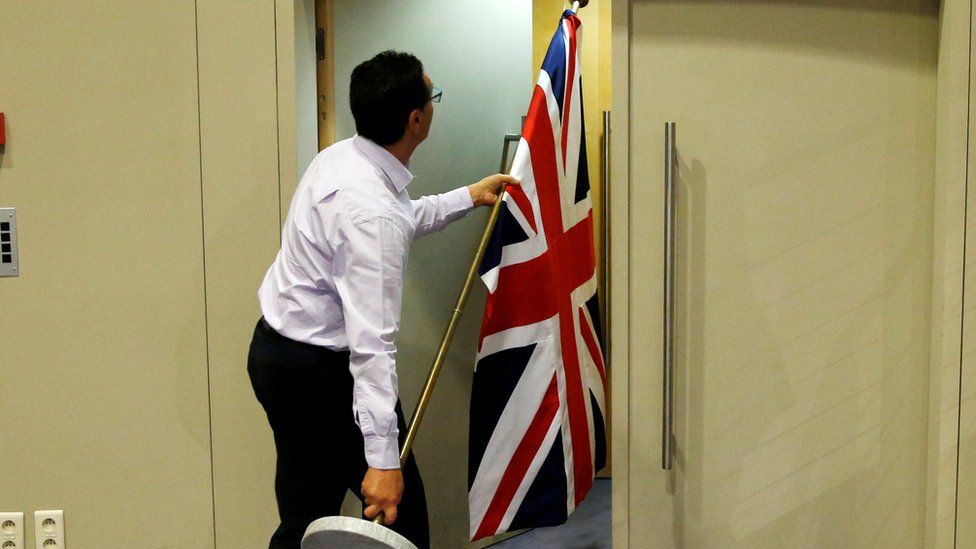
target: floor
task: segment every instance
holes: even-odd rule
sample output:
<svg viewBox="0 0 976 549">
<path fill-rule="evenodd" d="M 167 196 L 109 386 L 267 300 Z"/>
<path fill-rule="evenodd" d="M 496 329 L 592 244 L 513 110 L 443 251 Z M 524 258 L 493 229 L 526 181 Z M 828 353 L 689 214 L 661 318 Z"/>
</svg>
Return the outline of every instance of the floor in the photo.
<svg viewBox="0 0 976 549">
<path fill-rule="evenodd" d="M 503 541 L 491 546 L 492 549 L 512 549 L 529 548 L 534 549 L 549 548 L 572 549 L 611 549 L 611 479 L 597 479 L 591 491 L 565 524 L 555 527 L 537 528 L 515 537 Z"/>
</svg>

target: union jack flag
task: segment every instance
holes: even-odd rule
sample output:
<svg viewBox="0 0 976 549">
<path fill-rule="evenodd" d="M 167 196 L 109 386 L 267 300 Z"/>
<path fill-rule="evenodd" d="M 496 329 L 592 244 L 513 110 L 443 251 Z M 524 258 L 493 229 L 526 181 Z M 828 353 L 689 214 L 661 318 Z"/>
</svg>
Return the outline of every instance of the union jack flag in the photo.
<svg viewBox="0 0 976 549">
<path fill-rule="evenodd" d="M 523 184 L 509 188 L 479 273 L 489 290 L 479 343 L 470 415 L 469 474 L 470 537 L 475 539 L 525 527 L 551 526 L 563 523 L 590 490 L 595 475 L 605 464 L 606 445 L 604 420 L 606 375 L 601 348 L 593 237 L 593 221 L 587 168 L 580 68 L 581 20 L 568 9 L 562 16 L 540 71 L 511 171 Z"/>
</svg>

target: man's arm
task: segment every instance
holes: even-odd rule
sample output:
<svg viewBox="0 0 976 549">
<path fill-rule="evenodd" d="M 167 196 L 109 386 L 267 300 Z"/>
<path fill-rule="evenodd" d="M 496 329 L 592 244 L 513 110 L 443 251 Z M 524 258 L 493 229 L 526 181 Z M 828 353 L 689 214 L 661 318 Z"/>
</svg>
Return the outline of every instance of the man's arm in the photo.
<svg viewBox="0 0 976 549">
<path fill-rule="evenodd" d="M 465 187 L 461 187 L 452 191 L 436 195 L 428 195 L 415 200 L 411 200 L 413 211 L 417 224 L 415 239 L 440 231 L 452 222 L 463 217 L 472 210 L 474 206 L 470 194 Z"/>
<path fill-rule="evenodd" d="M 365 456 L 369 469 L 363 481 L 362 492 L 368 506 L 365 514 L 371 517 L 383 511 L 388 525 L 394 521 L 403 486 L 400 470 L 397 421 L 395 410 L 397 398 L 396 349 L 395 340 L 399 327 L 402 292 L 402 279 L 407 242 L 400 228 L 391 220 L 384 217 L 374 217 L 344 224 L 336 251 L 333 275 L 341 301 L 350 355 L 350 368 L 353 378 L 353 412 L 363 435 Z"/>
<path fill-rule="evenodd" d="M 497 174 L 488 177 L 474 184 L 459 188 L 443 194 L 422 197 L 411 201 L 417 225 L 415 238 L 419 238 L 439 231 L 455 220 L 459 219 L 471 211 L 475 207 L 483 205 L 493 205 L 501 189 L 502 184 L 518 184 L 517 180 L 509 175 Z"/>
</svg>

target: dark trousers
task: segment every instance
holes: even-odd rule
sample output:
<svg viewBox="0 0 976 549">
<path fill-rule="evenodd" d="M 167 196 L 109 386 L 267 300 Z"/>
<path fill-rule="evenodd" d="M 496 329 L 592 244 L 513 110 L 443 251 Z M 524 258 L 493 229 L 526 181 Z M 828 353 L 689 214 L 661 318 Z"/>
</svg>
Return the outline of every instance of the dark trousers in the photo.
<svg viewBox="0 0 976 549">
<path fill-rule="evenodd" d="M 347 490 L 351 490 L 362 501 L 361 484 L 368 467 L 364 457 L 363 437 L 354 419 L 352 404 L 353 382 L 349 369 L 349 354 L 291 340 L 279 334 L 261 319 L 255 329 L 248 357 L 248 371 L 256 396 L 266 412 L 273 432 L 277 453 L 275 487 L 280 523 L 270 542 L 270 549 L 297 549 L 309 523 L 320 517 L 338 515 Z M 429 547 L 428 518 L 423 484 L 415 461 L 412 455 L 403 468 L 404 494 L 398 509 L 398 517 L 392 528 L 422 549 Z M 401 447 L 407 431 L 399 402 L 396 407 Z"/>
</svg>

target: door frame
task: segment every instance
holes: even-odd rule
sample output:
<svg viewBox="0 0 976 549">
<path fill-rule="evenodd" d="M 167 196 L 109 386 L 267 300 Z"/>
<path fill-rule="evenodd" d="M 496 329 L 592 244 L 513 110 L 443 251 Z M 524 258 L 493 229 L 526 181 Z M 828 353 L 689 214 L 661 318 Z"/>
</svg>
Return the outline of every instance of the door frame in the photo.
<svg viewBox="0 0 976 549">
<path fill-rule="evenodd" d="M 937 87 L 935 176 L 933 233 L 931 339 L 926 486 L 926 548 L 954 548 L 955 544 L 957 470 L 959 443 L 964 252 L 966 231 L 966 192 L 968 176 L 972 61 L 972 0 L 941 0 Z M 611 418 L 613 427 L 612 454 L 615 481 L 612 488 L 613 547 L 645 546 L 652 535 L 658 547 L 673 546 L 673 510 L 667 494 L 668 478 L 660 469 L 656 452 L 651 456 L 640 456 L 630 443 L 635 430 L 660 429 L 660 417 L 632 417 L 631 377 L 638 368 L 649 368 L 658 373 L 663 357 L 663 345 L 657 344 L 648 363 L 631 364 L 631 342 L 662 333 L 663 292 L 657 292 L 655 312 L 633 311 L 628 307 L 633 290 L 629 279 L 647 272 L 643 266 L 631 264 L 631 247 L 639 245 L 663 258 L 663 227 L 652 235 L 631 235 L 630 187 L 644 183 L 632 178 L 630 162 L 630 77 L 631 9 L 634 0 L 612 0 L 612 80 L 614 127 L 611 136 L 610 195 L 611 221 L 611 313 L 612 363 L 615 369 L 611 391 L 616 396 Z M 635 507 L 635 495 L 647 490 L 661 490 L 660 504 L 651 509 Z M 663 274 L 654 272 L 653 280 L 663 279 Z M 654 468 L 648 475 L 643 467 Z M 650 397 L 660 399 L 659 391 Z"/>
<path fill-rule="evenodd" d="M 614 366 L 610 389 L 616 404 L 611 410 L 611 428 L 614 433 L 611 443 L 611 466 L 614 472 L 611 500 L 612 510 L 612 546 L 620 548 L 629 548 L 631 507 L 630 442 L 632 425 L 630 419 L 631 398 L 630 387 L 631 364 L 629 359 L 631 314 L 629 307 L 630 285 L 630 166 L 629 157 L 630 135 L 630 42 L 631 0 L 612 0 L 611 13 L 611 73 L 612 107 L 614 126 L 610 133 L 610 180 L 608 184 L 611 215 L 609 221 L 610 232 L 609 285 L 613 290 L 610 295 L 610 361 Z"/>
<path fill-rule="evenodd" d="M 334 73 L 333 20 L 333 0 L 315 0 L 316 54 L 317 52 L 316 69 L 317 92 L 316 99 L 317 106 L 318 148 L 321 151 L 335 142 L 335 96 Z"/>
</svg>

